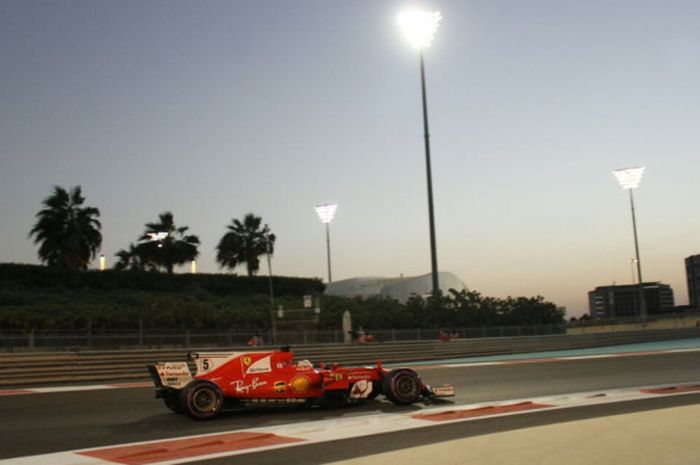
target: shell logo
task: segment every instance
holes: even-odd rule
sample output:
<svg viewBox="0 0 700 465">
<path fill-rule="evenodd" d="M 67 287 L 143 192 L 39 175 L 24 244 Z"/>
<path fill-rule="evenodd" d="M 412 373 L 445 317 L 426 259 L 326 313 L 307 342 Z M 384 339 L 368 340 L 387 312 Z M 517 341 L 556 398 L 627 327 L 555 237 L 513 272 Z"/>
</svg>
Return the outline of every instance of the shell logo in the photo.
<svg viewBox="0 0 700 465">
<path fill-rule="evenodd" d="M 305 376 L 298 376 L 291 380 L 290 384 L 292 388 L 295 393 L 303 393 L 309 390 L 311 382 L 309 378 Z"/>
<path fill-rule="evenodd" d="M 275 392 L 279 393 L 283 393 L 285 392 L 286 384 L 284 381 L 276 381 L 273 386 L 274 386 L 274 388 Z"/>
</svg>

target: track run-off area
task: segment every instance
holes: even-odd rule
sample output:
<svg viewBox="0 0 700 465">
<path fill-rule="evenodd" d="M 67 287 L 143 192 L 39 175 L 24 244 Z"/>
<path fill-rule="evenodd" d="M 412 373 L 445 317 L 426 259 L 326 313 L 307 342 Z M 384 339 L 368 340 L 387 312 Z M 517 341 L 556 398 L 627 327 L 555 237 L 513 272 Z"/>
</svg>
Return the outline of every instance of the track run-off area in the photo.
<svg viewBox="0 0 700 465">
<path fill-rule="evenodd" d="M 642 423 L 653 438 L 655 425 L 661 428 L 665 420 L 680 427 L 684 418 L 693 418 L 696 428 L 675 430 L 675 436 L 687 436 L 692 445 L 686 445 L 666 462 L 638 461 L 633 463 L 684 463 L 685 453 L 700 459 L 700 446 L 694 445 L 698 423 L 696 410 L 700 407 L 700 337 L 691 339 L 589 349 L 435 361 L 411 365 L 428 384 L 454 384 L 457 396 L 446 401 L 400 408 L 382 399 L 337 409 L 306 407 L 263 407 L 226 413 L 212 421 L 199 422 L 172 413 L 154 396 L 150 383 L 111 384 L 84 386 L 29 387 L 0 391 L 0 465 L 19 464 L 123 464 L 127 465 L 193 463 L 221 464 L 328 463 L 344 460 L 359 464 L 371 454 L 373 463 L 420 463 L 417 458 L 425 456 L 447 463 L 457 463 L 475 450 L 473 445 L 466 450 L 463 441 L 483 441 L 509 434 L 543 431 L 553 439 L 571 426 L 574 432 L 596 427 L 593 422 L 608 418 L 620 419 L 617 430 L 623 429 L 622 420 Z M 499 444 L 495 443 L 480 451 L 493 459 L 493 463 L 521 463 L 499 455 Z M 620 453 L 634 454 L 633 447 L 619 439 Z M 514 453 L 527 454 L 528 441 Z M 643 441 L 639 432 L 634 440 Z M 624 428 L 634 431 L 626 422 Z"/>
</svg>

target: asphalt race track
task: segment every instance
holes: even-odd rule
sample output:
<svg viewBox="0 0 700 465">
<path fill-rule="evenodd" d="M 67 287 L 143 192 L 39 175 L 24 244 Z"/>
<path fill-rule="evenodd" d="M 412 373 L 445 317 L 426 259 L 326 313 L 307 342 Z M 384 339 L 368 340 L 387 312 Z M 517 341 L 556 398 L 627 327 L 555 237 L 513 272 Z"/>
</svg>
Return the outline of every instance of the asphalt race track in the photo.
<svg viewBox="0 0 700 465">
<path fill-rule="evenodd" d="M 227 413 L 214 421 L 200 422 L 170 413 L 160 400 L 154 399 L 151 387 L 0 396 L 0 460 L 46 453 L 255 428 L 270 427 L 332 419 L 342 421 L 375 413 L 396 413 L 422 410 L 423 406 L 397 407 L 384 400 L 377 400 L 349 408 L 329 409 L 302 407 L 268 407 Z M 700 350 L 670 353 L 646 353 L 610 358 L 589 358 L 566 360 L 531 360 L 507 364 L 453 367 L 415 367 L 425 381 L 432 384 L 452 383 L 458 395 L 449 401 L 456 405 L 539 397 L 579 392 L 682 383 L 698 383 L 700 379 Z M 683 405 L 700 404 L 700 392 L 683 395 L 539 412 L 442 425 L 426 429 L 405 431 L 300 446 L 205 461 L 209 464 L 289 463 L 291 450 L 294 455 L 293 463 L 323 463 L 418 445 L 538 425 Z"/>
</svg>

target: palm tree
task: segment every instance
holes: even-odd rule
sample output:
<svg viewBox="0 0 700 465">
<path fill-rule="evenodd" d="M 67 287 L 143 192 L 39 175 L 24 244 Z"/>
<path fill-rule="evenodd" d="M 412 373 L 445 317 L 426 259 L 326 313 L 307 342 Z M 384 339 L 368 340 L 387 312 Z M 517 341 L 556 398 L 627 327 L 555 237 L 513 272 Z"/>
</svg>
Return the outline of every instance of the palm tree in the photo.
<svg viewBox="0 0 700 465">
<path fill-rule="evenodd" d="M 165 212 L 159 215 L 159 221 L 155 223 L 147 223 L 144 234 L 139 239 L 139 243 L 134 250 L 145 266 L 164 267 L 168 273 L 172 273 L 175 265 L 181 265 L 196 258 L 199 254 L 197 246 L 201 243 L 196 235 L 186 235 L 188 227 L 176 227 L 172 212 Z"/>
<path fill-rule="evenodd" d="M 217 262 L 223 267 L 233 269 L 239 265 L 246 265 L 248 276 L 252 276 L 259 270 L 259 256 L 268 253 L 272 254 L 276 236 L 271 233 L 267 223 L 261 229 L 262 218 L 251 213 L 244 215 L 243 222 L 232 218 L 232 223 L 227 227 L 229 231 L 221 239 L 217 247 Z"/>
<path fill-rule="evenodd" d="M 115 264 L 114 269 L 119 270 L 134 270 L 141 271 L 145 269 L 143 257 L 142 259 L 137 248 L 132 242 L 127 249 L 120 250 L 114 255 L 120 260 Z"/>
<path fill-rule="evenodd" d="M 39 244 L 38 257 L 49 266 L 76 269 L 86 269 L 90 260 L 94 258 L 102 243 L 101 224 L 97 219 L 100 215 L 99 209 L 92 207 L 81 207 L 86 199 L 82 195 L 80 186 L 73 187 L 68 191 L 61 187 L 55 185 L 53 193 L 43 201 L 44 208 L 37 213 L 38 220 L 29 233 L 29 237 L 34 236 L 34 243 Z"/>
</svg>

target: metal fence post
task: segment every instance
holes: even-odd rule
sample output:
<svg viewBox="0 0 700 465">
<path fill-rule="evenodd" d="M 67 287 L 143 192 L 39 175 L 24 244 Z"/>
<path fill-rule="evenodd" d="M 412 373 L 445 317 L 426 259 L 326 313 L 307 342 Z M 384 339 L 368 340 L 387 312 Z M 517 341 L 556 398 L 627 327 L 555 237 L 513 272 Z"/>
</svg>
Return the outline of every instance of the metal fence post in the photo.
<svg viewBox="0 0 700 465">
<path fill-rule="evenodd" d="M 87 327 L 87 346 L 88 348 L 92 347 L 92 318 L 88 318 Z"/>
<path fill-rule="evenodd" d="M 138 340 L 139 346 L 143 346 L 144 344 L 143 324 L 143 319 L 141 318 L 140 317 L 138 321 L 139 323 L 139 329 Z"/>
</svg>

